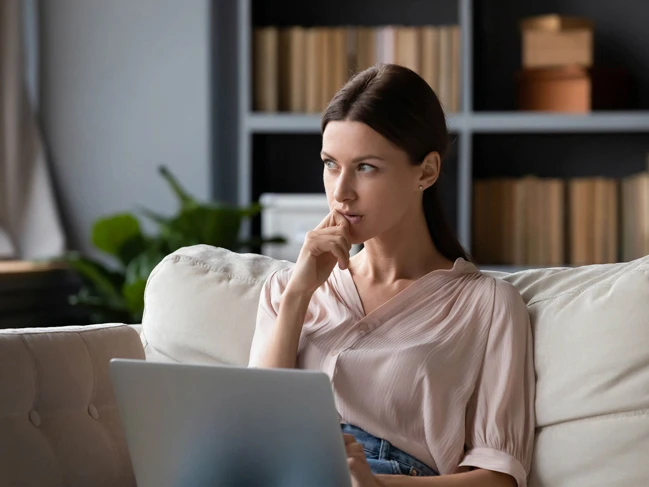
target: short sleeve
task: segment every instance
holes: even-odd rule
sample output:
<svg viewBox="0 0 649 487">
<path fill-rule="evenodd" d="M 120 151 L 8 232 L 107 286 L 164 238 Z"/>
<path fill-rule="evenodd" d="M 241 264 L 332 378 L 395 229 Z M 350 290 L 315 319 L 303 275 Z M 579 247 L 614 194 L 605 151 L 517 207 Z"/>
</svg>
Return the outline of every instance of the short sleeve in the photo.
<svg viewBox="0 0 649 487">
<path fill-rule="evenodd" d="M 533 454 L 535 417 L 534 409 L 535 383 L 532 336 L 530 319 L 525 303 L 516 288 L 507 282 L 496 279 L 494 293 L 493 313 L 484 358 L 475 391 L 468 405 L 466 437 L 467 450 L 460 466 L 471 466 L 505 473 L 514 477 L 520 487 L 526 487 Z"/>
<path fill-rule="evenodd" d="M 279 311 L 280 299 L 288 281 L 288 274 L 287 269 L 281 269 L 271 273 L 265 281 L 261 289 L 254 332 L 248 362 L 248 367 L 256 367 L 261 356 L 261 352 L 266 343 L 272 329 L 276 321 Z"/>
</svg>

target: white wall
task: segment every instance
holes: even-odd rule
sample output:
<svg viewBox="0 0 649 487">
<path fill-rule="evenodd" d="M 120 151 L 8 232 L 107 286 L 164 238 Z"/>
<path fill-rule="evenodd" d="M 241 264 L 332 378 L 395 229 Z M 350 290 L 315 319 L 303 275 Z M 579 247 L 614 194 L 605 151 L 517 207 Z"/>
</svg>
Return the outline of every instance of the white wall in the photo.
<svg viewBox="0 0 649 487">
<path fill-rule="evenodd" d="M 109 213 L 136 209 L 141 205 L 168 215 L 176 209 L 175 200 L 157 173 L 157 165 L 165 163 L 190 192 L 206 200 L 210 192 L 210 30 L 209 0 L 45 0 L 40 2 L 41 110 L 45 139 L 49 147 L 54 177 L 71 243 L 76 248 L 90 252 L 90 228 L 96 218 Z"/>
</svg>

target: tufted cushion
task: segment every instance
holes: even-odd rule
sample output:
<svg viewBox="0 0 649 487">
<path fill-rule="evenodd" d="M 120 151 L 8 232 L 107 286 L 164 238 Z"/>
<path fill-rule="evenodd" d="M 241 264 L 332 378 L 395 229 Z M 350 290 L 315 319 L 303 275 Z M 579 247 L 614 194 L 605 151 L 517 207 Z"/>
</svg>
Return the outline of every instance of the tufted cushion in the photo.
<svg viewBox="0 0 649 487">
<path fill-rule="evenodd" d="M 529 270 L 512 274 L 487 273 L 511 282 L 519 289 L 528 306 L 533 325 L 535 347 L 537 438 L 530 487 L 579 487 L 649 485 L 649 464 L 645 461 L 649 450 L 649 256 L 627 263 L 587 266 L 574 268 Z"/>
<path fill-rule="evenodd" d="M 110 358 L 145 358 L 137 332 L 127 325 L 95 325 L 97 326 L 30 329 L 0 330 L 0 474 L 0 487 L 136 487 L 108 372 Z"/>
<path fill-rule="evenodd" d="M 190 363 L 206 363 L 240 365 L 247 364 L 250 350 L 261 288 L 268 274 L 276 270 L 293 264 L 257 254 L 240 254 L 205 245 L 199 245 L 181 249 L 167 256 L 150 274 L 145 293 L 145 310 L 142 326 L 142 340 L 148 360 Z"/>
</svg>

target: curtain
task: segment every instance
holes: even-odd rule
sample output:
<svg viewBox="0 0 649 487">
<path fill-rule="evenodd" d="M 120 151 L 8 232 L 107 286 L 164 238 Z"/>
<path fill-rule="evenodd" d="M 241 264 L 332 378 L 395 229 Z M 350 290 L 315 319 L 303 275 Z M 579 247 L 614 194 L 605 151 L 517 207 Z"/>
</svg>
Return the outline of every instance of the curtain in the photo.
<svg viewBox="0 0 649 487">
<path fill-rule="evenodd" d="M 42 136 L 35 112 L 34 96 L 30 101 L 26 82 L 24 28 L 24 0 L 0 0 L 0 259 L 7 258 L 30 260 L 59 256 L 65 250 L 65 239 L 55 200 L 47 163 Z M 32 1 L 31 6 L 37 5 Z"/>
</svg>

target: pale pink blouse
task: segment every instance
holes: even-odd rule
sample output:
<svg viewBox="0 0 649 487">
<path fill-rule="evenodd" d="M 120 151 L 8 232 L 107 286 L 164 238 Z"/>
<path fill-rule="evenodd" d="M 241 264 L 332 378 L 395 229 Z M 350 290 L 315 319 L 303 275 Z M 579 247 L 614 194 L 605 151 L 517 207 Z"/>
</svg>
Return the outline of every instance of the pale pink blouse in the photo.
<svg viewBox="0 0 649 487">
<path fill-rule="evenodd" d="M 459 257 L 451 270 L 436 270 L 424 276 L 366 316 L 351 273 L 336 266 L 327 282 L 316 291 L 309 305 L 298 349 L 298 368 L 321 370 L 330 377 L 340 421 L 359 427 L 417 458 L 442 474 L 454 473 L 459 466 L 472 466 L 510 474 L 523 487 L 530 469 L 534 437 L 534 376 L 530 319 L 522 297 L 511 284 L 482 274 L 472 263 Z M 284 269 L 270 274 L 262 289 L 249 366 L 255 366 L 277 317 L 282 294 L 289 280 L 291 269 Z"/>
</svg>

